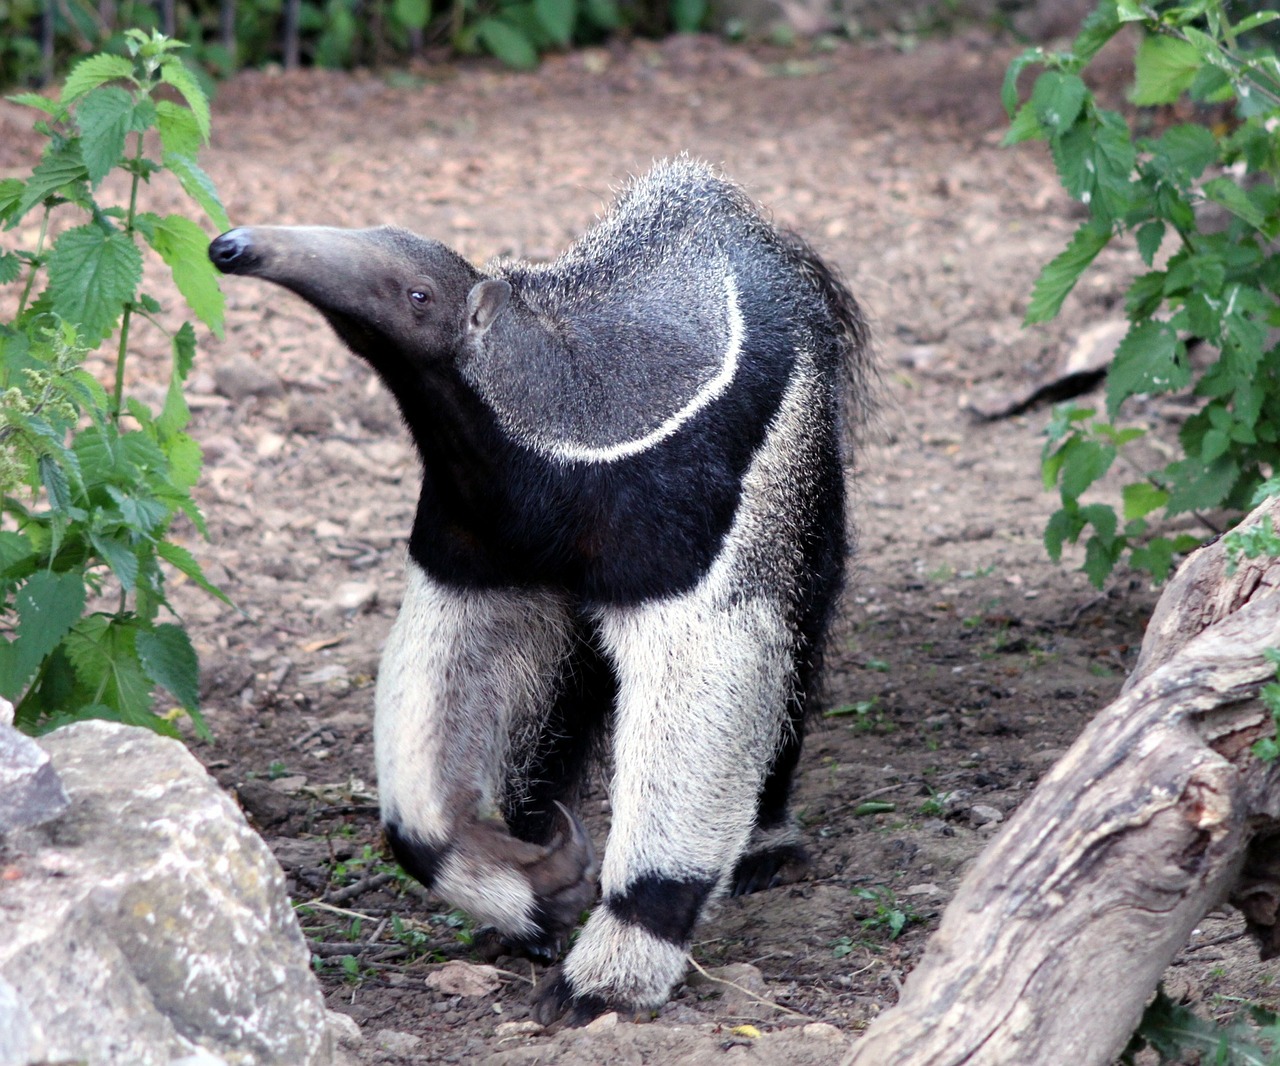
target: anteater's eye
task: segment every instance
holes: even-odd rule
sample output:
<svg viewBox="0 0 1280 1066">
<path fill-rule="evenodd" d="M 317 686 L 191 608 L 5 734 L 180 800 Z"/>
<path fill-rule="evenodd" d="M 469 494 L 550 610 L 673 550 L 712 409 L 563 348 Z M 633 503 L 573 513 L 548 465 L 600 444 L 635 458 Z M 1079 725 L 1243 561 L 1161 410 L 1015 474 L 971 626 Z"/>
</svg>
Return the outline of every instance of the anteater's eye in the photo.
<svg viewBox="0 0 1280 1066">
<path fill-rule="evenodd" d="M 432 297 L 430 291 L 423 288 L 417 288 L 409 290 L 409 298 L 416 306 L 425 307 L 430 304 Z"/>
</svg>

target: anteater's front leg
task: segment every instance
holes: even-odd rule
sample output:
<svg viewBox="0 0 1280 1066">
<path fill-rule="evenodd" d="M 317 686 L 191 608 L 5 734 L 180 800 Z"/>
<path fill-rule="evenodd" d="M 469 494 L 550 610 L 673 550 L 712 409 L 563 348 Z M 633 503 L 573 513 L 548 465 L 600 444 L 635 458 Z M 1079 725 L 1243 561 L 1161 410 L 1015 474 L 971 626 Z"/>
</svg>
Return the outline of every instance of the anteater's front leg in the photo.
<svg viewBox="0 0 1280 1066">
<path fill-rule="evenodd" d="M 546 846 L 513 838 L 500 815 L 512 731 L 536 730 L 553 705 L 559 664 L 569 651 L 569 616 L 562 599 L 552 593 L 458 589 L 436 582 L 411 560 L 403 605 L 384 652 L 377 686 L 375 732 L 378 781 L 385 832 L 398 861 L 422 883 L 514 943 L 537 954 L 551 955 L 594 897 L 596 867 L 588 836 L 564 807 L 562 828 Z"/>
<path fill-rule="evenodd" d="M 602 898 L 558 973 L 541 992 L 534 1014 L 546 1024 L 567 1011 L 570 1023 L 580 1023 L 610 1008 L 629 1010 L 661 1006 L 683 975 L 693 929 L 709 900 L 726 889 L 735 865 L 751 838 L 761 786 L 784 729 L 792 673 L 792 640 L 777 602 L 751 596 L 716 569 L 690 594 L 640 606 L 600 611 L 601 642 L 614 663 L 619 683 L 614 740 L 615 772 L 612 788 L 612 825 L 601 873 Z"/>
</svg>

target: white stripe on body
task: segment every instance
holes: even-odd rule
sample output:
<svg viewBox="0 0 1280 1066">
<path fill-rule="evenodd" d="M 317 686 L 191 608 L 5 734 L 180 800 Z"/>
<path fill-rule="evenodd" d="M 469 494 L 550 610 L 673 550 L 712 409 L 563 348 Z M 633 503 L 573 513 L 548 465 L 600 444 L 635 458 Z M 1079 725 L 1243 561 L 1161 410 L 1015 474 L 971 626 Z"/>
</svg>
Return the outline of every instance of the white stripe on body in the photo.
<svg viewBox="0 0 1280 1066">
<path fill-rule="evenodd" d="M 532 448 L 555 459 L 567 462 L 611 463 L 646 451 L 673 435 L 687 422 L 726 391 L 735 379 L 745 333 L 745 324 L 741 313 L 737 285 L 732 274 L 724 277 L 727 319 L 729 334 L 721 365 L 716 375 L 703 384 L 690 400 L 650 432 L 639 438 L 603 447 L 588 447 L 569 441 L 532 441 Z"/>
<path fill-rule="evenodd" d="M 519 592 L 452 589 L 433 581 L 414 561 L 408 560 L 405 598 L 382 655 L 375 700 L 375 748 L 379 791 L 384 820 L 397 822 L 405 831 L 428 845 L 456 844 L 441 867 L 435 886 L 440 895 L 510 935 L 532 935 L 532 893 L 521 874 L 466 851 L 466 838 L 455 831 L 469 819 L 497 814 L 512 734 L 536 728 L 550 707 L 559 664 L 569 648 L 569 620 L 563 596 L 549 592 Z"/>
<path fill-rule="evenodd" d="M 802 353 L 782 405 L 746 477 L 739 512 L 711 569 L 690 593 L 642 605 L 597 610 L 603 647 L 615 662 L 620 681 L 614 736 L 615 772 L 612 788 L 612 826 L 600 876 L 603 896 L 622 894 L 640 876 L 718 879 L 721 892 L 752 832 L 760 787 L 788 722 L 797 638 L 790 625 L 791 601 L 802 568 L 801 532 L 794 524 L 809 480 L 803 475 L 823 461 L 813 411 L 824 391 L 810 360 Z M 684 970 L 684 950 L 616 917 L 603 906 L 596 908 L 566 961 L 564 970 L 575 992 L 644 1007 L 663 1003 Z"/>
</svg>

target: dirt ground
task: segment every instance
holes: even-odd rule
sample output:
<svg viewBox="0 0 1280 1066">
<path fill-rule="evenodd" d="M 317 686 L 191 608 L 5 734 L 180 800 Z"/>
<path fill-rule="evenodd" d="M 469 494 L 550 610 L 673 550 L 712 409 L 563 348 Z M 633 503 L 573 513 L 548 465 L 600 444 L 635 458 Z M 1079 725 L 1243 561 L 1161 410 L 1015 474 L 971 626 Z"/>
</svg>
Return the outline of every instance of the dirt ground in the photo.
<svg viewBox="0 0 1280 1066">
<path fill-rule="evenodd" d="M 840 268 L 873 318 L 882 373 L 881 415 L 857 461 L 855 496 L 861 543 L 830 655 L 830 716 L 812 729 L 796 796 L 813 861 L 772 890 L 723 903 L 696 935 L 694 976 L 653 1021 L 547 1034 L 526 1019 L 538 967 L 504 957 L 490 983 L 457 991 L 440 973 L 443 960 L 479 961 L 460 918 L 392 876 L 380 840 L 373 790 L 371 708 L 378 653 L 401 597 L 403 547 L 416 501 L 416 463 L 387 394 L 301 302 L 253 281 L 230 279 L 226 339 L 202 342 L 192 397 L 208 470 L 200 492 L 212 542 L 190 544 L 237 605 L 232 610 L 187 588 L 176 593 L 205 663 L 205 713 L 217 739 L 194 748 L 221 782 L 236 791 L 284 865 L 314 947 L 330 1006 L 358 1022 L 364 1063 L 830 1062 L 896 995 L 966 867 L 1095 711 L 1112 699 L 1135 656 L 1156 591 L 1123 573 L 1102 594 L 1046 557 L 1039 534 L 1056 501 L 1040 487 L 1038 459 L 1047 411 L 985 422 L 972 412 L 1026 391 L 1122 315 L 1121 297 L 1137 256 L 1107 252 L 1051 327 L 1024 331 L 1020 318 L 1036 270 L 1064 244 L 1078 218 L 1041 148 L 1002 149 L 998 85 L 1016 45 L 965 35 L 903 52 L 882 44 L 772 53 L 695 37 L 555 57 L 528 75 L 482 65 L 424 67 L 407 75 L 245 73 L 219 91 L 213 145 L 203 158 L 235 223 L 397 224 L 446 241 L 477 262 L 497 254 L 549 258 L 591 222 L 614 186 L 656 158 L 684 151 L 718 163 Z M 1230 915 L 1208 918 L 1168 975 L 1169 990 L 1219 1017 L 1244 996 L 1274 1006 L 1273 971 L 1258 965 Z M 24 115 L 0 105 L 0 173 L 31 165 Z M 164 342 L 142 338 L 132 369 L 140 392 L 158 396 Z M 586 811 L 599 843 L 608 825 L 603 776 Z M 1167 433 L 1172 410 L 1152 405 L 1132 417 Z M 159 184 L 150 207 L 166 211 L 174 191 Z"/>
</svg>

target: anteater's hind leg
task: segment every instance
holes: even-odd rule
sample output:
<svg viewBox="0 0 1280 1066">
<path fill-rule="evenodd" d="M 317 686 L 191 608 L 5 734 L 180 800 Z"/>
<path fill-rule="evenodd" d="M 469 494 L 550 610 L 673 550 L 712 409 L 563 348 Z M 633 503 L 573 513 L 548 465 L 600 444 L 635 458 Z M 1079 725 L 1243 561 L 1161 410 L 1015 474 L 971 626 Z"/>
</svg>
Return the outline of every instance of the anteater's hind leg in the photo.
<svg viewBox="0 0 1280 1066">
<path fill-rule="evenodd" d="M 513 741 L 504 811 L 511 834 L 535 844 L 547 844 L 563 824 L 558 805 L 577 808 L 587 772 L 595 761 L 618 689 L 612 667 L 600 651 L 598 630 L 592 621 L 575 617 L 566 654 L 562 660 L 553 687 L 554 697 L 550 711 L 522 733 L 519 726 Z"/>
<path fill-rule="evenodd" d="M 375 746 L 384 827 L 397 861 L 429 888 L 514 942 L 550 954 L 595 895 L 595 858 L 584 829 L 568 811 L 559 809 L 559 831 L 543 845 L 512 837 L 499 812 L 512 730 L 527 731 L 550 714 L 555 698 L 554 681 L 571 645 L 571 620 L 563 598 L 549 592 L 461 589 L 441 585 L 410 561 L 404 602 L 382 657 L 376 697 Z"/>
</svg>

